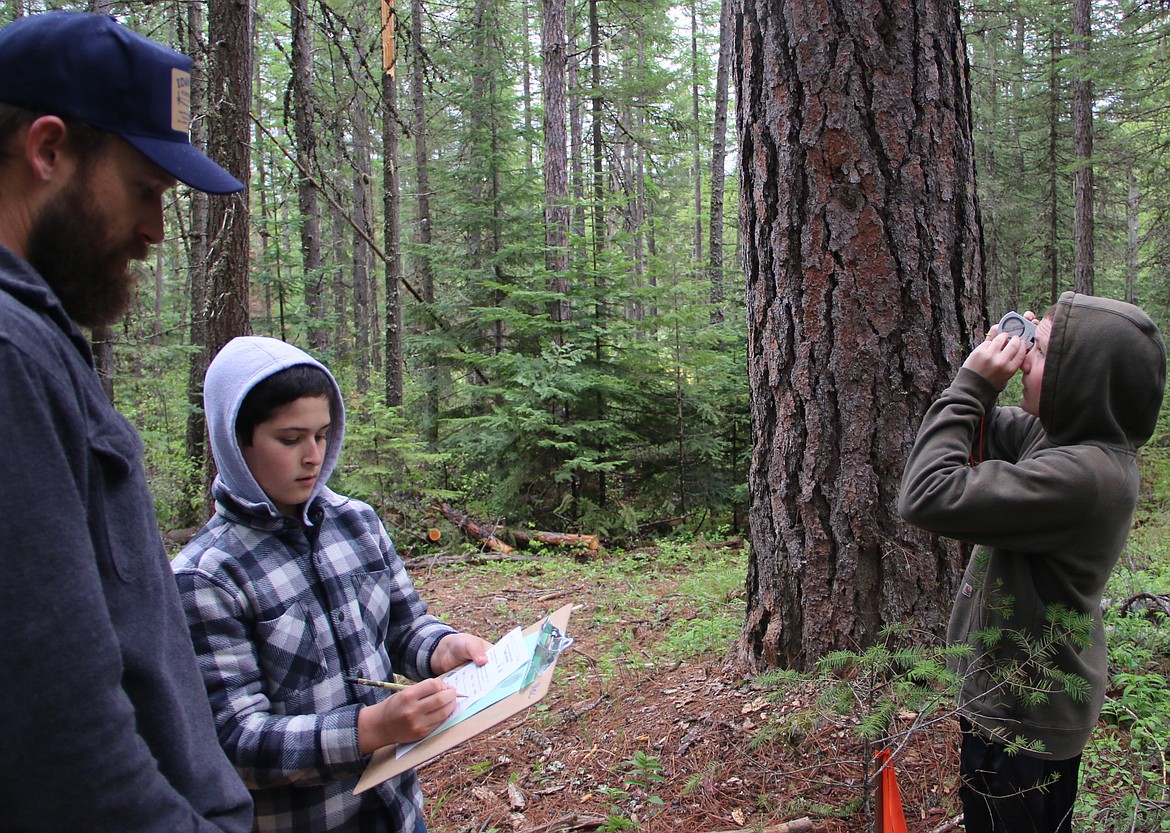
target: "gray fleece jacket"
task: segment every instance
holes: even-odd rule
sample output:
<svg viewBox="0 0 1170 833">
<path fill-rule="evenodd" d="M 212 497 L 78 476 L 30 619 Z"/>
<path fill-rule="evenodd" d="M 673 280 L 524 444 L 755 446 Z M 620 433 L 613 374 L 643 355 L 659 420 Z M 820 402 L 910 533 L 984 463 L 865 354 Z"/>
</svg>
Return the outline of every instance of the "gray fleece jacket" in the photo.
<svg viewBox="0 0 1170 833">
<path fill-rule="evenodd" d="M 142 467 L 142 443 L 135 429 L 108 402 L 93 367 L 90 348 L 42 277 L 14 253 L 0 245 L 0 415 L 6 430 L 0 476 L 0 634 L 0 831 L 48 833 L 247 833 L 254 817 L 248 794 L 219 746 Z"/>
<path fill-rule="evenodd" d="M 1036 744 L 1034 755 L 1063 760 L 1081 753 L 1099 715 L 1106 687 L 1107 655 L 1100 606 L 1104 587 L 1130 531 L 1140 483 L 1135 453 L 1153 434 L 1165 384 L 1165 347 L 1157 327 L 1143 311 L 1123 302 L 1065 292 L 1056 304 L 1036 418 L 1015 407 L 997 407 L 998 391 L 982 376 L 963 368 L 926 415 L 904 471 L 899 503 L 902 518 L 929 531 L 975 545 L 957 594 L 948 631 L 948 641 L 972 645 L 972 655 L 956 664 L 962 677 L 959 708 L 981 730 L 999 743 L 1021 740 Z M 1030 662 L 1017 636 L 1042 645 L 1051 613 L 1064 609 L 1088 618 L 1091 626 L 1084 640 L 1059 640 L 1047 662 Z M 1046 664 L 1084 683 L 1084 691 L 1073 695 L 1043 672 Z M 1030 702 L 1025 687 L 1047 692 L 1038 702 Z M 1005 672 L 1013 669 L 1022 674 L 1013 685 L 1005 684 Z"/>
</svg>

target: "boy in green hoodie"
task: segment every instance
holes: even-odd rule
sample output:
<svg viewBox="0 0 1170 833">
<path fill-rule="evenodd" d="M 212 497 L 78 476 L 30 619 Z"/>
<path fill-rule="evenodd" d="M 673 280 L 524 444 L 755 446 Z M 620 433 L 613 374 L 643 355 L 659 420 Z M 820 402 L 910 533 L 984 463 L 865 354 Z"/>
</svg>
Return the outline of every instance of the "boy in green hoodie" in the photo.
<svg viewBox="0 0 1170 833">
<path fill-rule="evenodd" d="M 1081 752 L 1099 716 L 1106 686 L 1107 656 L 1100 607 L 1104 586 L 1129 534 L 1140 485 L 1135 453 L 1154 433 L 1165 382 L 1165 347 L 1156 325 L 1141 309 L 1123 302 L 1066 292 L 1038 324 L 1034 347 L 993 327 L 925 417 L 905 468 L 899 501 L 901 517 L 926 530 L 975 545 L 960 585 L 948 629 L 948 642 L 970 645 L 972 653 L 960 661 L 961 791 L 967 833 L 1065 833 L 1070 830 Z M 1050 623 L 1059 617 L 1086 625 L 1079 633 L 1057 640 L 1046 659 L 1036 662 L 1020 643 L 1045 644 Z M 1022 373 L 1024 394 L 1019 408 L 997 406 L 998 394 L 1017 371 Z M 1053 669 L 1071 683 L 1068 688 L 1047 672 Z"/>
</svg>

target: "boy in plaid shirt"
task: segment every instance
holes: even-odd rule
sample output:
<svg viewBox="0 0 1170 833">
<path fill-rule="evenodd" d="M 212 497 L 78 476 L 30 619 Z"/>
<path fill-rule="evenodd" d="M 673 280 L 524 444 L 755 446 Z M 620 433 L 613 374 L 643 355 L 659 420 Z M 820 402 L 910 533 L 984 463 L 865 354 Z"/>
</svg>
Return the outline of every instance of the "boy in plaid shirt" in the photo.
<svg viewBox="0 0 1170 833">
<path fill-rule="evenodd" d="M 421 793 L 413 771 L 356 796 L 351 793 L 371 753 L 384 745 L 419 740 L 443 722 L 455 708 L 456 691 L 437 677 L 467 661 L 485 664 L 487 641 L 455 630 L 429 615 L 373 508 L 331 491 L 325 486 L 341 452 L 345 410 L 337 383 L 325 367 L 300 350 L 274 338 L 242 337 L 229 342 L 211 363 L 205 381 L 205 412 L 218 474 L 213 485 L 217 513 L 172 563 L 222 746 L 253 793 L 259 831 L 418 833 L 425 831 Z M 421 682 L 398 694 L 353 683 L 353 678 L 389 679 L 396 673 Z"/>
</svg>

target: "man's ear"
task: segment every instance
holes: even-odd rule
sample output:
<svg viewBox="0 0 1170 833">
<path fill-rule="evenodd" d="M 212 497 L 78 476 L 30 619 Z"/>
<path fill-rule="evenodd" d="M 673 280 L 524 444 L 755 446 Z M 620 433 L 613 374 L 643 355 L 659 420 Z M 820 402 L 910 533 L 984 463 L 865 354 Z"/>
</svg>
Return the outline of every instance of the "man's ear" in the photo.
<svg viewBox="0 0 1170 833">
<path fill-rule="evenodd" d="M 24 156 L 34 177 L 39 180 L 47 182 L 59 177 L 70 156 L 64 151 L 68 129 L 63 120 L 57 116 L 45 115 L 37 118 L 30 124 L 24 138 Z"/>
</svg>

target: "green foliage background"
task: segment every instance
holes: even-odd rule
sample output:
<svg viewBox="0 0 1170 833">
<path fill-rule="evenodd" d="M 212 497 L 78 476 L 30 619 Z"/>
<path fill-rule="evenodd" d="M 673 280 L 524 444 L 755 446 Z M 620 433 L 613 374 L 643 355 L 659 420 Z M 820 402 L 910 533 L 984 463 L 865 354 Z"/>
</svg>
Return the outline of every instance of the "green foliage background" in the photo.
<svg viewBox="0 0 1170 833">
<path fill-rule="evenodd" d="M 378 5 L 348 1 L 311 4 L 315 157 L 306 173 L 294 166 L 288 5 L 262 0 L 256 6 L 251 285 L 251 329 L 308 347 L 310 330 L 323 326 L 328 342 L 315 350 L 349 391 L 349 437 L 336 487 L 370 500 L 397 526 L 413 533 L 434 522 L 428 509 L 441 499 L 490 521 L 601 534 L 618 543 L 679 523 L 694 532 L 744 528 L 750 441 L 743 283 L 739 249 L 733 100 L 723 223 L 714 231 L 724 248 L 722 301 L 712 284 L 710 195 L 719 4 L 628 0 L 596 5 L 599 40 L 588 41 L 589 3 L 570 2 L 570 265 L 564 276 L 545 269 L 540 7 L 530 0 L 474 0 L 423 4 L 423 42 L 410 40 L 411 5 L 398 4 L 399 112 L 381 113 Z M 1163 324 L 1170 323 L 1167 230 L 1168 85 L 1164 71 L 1170 11 L 1164 4 L 1096 0 L 1089 60 L 1072 60 L 1066 0 L 966 0 L 960 9 L 968 45 L 982 224 L 985 232 L 988 318 L 1013 308 L 1041 310 L 1072 283 L 1072 83 L 1088 76 L 1095 86 L 1096 292 L 1141 302 Z M 115 333 L 115 399 L 143 433 L 161 522 L 166 527 L 191 524 L 204 509 L 200 463 L 187 459 L 183 441 L 191 316 L 190 199 L 181 189 L 168 209 L 168 239 L 147 269 L 136 306 Z M 435 275 L 435 301 L 421 304 L 405 292 L 406 404 L 390 410 L 381 401 L 385 291 L 379 284 L 367 324 L 355 308 L 355 188 L 368 185 L 375 241 L 382 247 L 380 125 L 388 119 L 398 128 L 405 280 L 416 283 L 423 264 Z M 199 55 L 206 45 L 185 35 L 185 4 L 122 2 L 109 8 L 129 25 Z M 413 112 L 408 82 L 416 65 L 422 70 L 430 187 L 430 244 L 419 243 Z M 296 185 L 307 172 L 317 185 L 322 217 L 322 267 L 311 274 L 302 267 Z M 305 295 L 318 279 L 328 295 L 324 320 L 314 320 Z M 569 321 L 552 321 L 548 307 L 555 300 L 569 305 Z M 14 2 L 2 2 L 0 24 L 18 14 Z M 383 280 L 385 266 L 374 258 L 364 265 Z M 566 293 L 550 291 L 552 277 L 566 278 Z M 46 4 L 30 0 L 20 10 L 38 11 Z"/>
</svg>

